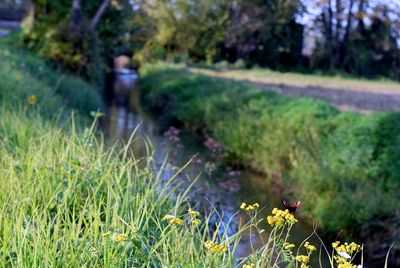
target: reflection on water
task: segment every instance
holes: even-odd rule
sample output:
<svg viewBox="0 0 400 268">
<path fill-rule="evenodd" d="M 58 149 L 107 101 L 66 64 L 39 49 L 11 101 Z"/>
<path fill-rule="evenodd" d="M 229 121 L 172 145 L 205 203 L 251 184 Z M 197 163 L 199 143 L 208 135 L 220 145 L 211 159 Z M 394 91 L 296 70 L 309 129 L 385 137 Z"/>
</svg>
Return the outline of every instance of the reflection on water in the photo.
<svg viewBox="0 0 400 268">
<path fill-rule="evenodd" d="M 211 171 L 217 167 L 213 164 L 217 162 L 218 144 L 211 140 L 206 141 L 192 133 L 185 132 L 172 128 L 162 130 L 159 124 L 142 111 L 140 104 L 140 91 L 136 86 L 137 79 L 133 78 L 129 80 L 127 76 L 116 75 L 114 85 L 115 101 L 109 106 L 104 123 L 104 130 L 109 139 L 113 142 L 121 140 L 125 141 L 129 139 L 134 130 L 136 137 L 142 137 L 135 140 L 132 146 L 132 150 L 136 156 L 146 156 L 148 152 L 145 140 L 150 140 L 155 150 L 153 157 L 157 163 L 161 163 L 168 157 L 169 168 L 165 171 L 169 174 L 173 174 L 173 168 L 182 166 L 192 159 L 192 163 L 185 169 L 184 175 L 179 178 L 188 186 L 194 178 L 199 177 L 193 189 L 192 198 L 196 203 L 196 208 L 206 212 L 212 210 L 212 205 L 222 212 L 222 217 L 225 224 L 234 216 L 235 220 L 231 223 L 228 235 L 234 234 L 241 220 L 245 220 L 245 215 L 234 215 L 242 202 L 251 203 L 257 202 L 266 207 L 262 214 L 266 216 L 270 213 L 273 207 L 281 207 L 280 202 L 282 198 L 279 189 L 267 184 L 267 180 L 262 176 L 253 174 L 249 172 L 238 171 L 229 167 L 221 171 Z M 300 215 L 295 216 L 300 218 L 299 223 L 294 226 L 289 241 L 298 245 L 312 232 L 312 227 L 303 222 Z M 239 246 L 237 252 L 238 256 L 245 256 L 251 253 L 253 247 L 261 247 L 261 239 L 257 236 L 247 236 Z M 319 246 L 319 241 L 314 237 L 310 241 Z M 271 230 L 263 220 L 266 231 Z M 269 232 L 264 232 L 266 237 Z"/>
</svg>

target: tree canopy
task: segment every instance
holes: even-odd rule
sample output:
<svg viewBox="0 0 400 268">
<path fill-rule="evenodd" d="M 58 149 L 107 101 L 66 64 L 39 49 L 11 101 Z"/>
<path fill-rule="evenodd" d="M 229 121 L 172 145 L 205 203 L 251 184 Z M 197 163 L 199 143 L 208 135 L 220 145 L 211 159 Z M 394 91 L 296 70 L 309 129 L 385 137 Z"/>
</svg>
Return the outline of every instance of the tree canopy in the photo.
<svg viewBox="0 0 400 268">
<path fill-rule="evenodd" d="M 200 1 L 186 0 L 63 0 L 57 1 L 35 0 L 35 27 L 24 34 L 23 41 L 26 46 L 67 67 L 91 77 L 100 65 L 96 62 L 93 68 L 89 64 L 100 58 L 107 63 L 113 57 L 120 54 L 132 56 L 138 63 L 157 59 L 181 61 L 194 64 L 203 62 L 212 63 L 223 61 L 233 63 L 241 60 L 246 67 L 257 66 L 287 70 L 316 71 L 338 71 L 366 77 L 386 76 L 395 79 L 400 79 L 400 52 L 399 48 L 400 28 L 400 4 L 379 0 L 207 0 Z"/>
</svg>

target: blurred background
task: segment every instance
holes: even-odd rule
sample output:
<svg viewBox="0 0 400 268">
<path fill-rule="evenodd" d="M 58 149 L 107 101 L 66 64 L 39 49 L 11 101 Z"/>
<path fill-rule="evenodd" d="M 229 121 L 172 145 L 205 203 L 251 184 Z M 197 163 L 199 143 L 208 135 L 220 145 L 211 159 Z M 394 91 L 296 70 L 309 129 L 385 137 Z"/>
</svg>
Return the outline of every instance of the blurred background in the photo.
<svg viewBox="0 0 400 268">
<path fill-rule="evenodd" d="M 399 65 L 400 2 L 396 1 L 374 0 L 245 0 L 206 0 L 200 1 L 178 0 L 128 0 L 107 0 L 101 1 L 63 0 L 57 1 L 35 0 L 2 0 L 0 4 L 0 29 L 22 27 L 23 31 L 21 43 L 30 49 L 72 70 L 88 77 L 93 78 L 110 65 L 114 56 L 127 55 L 133 59 L 132 65 L 137 66 L 144 62 L 158 59 L 207 66 L 246 68 L 265 67 L 275 70 L 292 71 L 310 73 L 320 72 L 329 73 L 340 73 L 369 78 L 384 77 L 400 80 Z M 98 65 L 97 60 L 105 66 Z"/>
</svg>

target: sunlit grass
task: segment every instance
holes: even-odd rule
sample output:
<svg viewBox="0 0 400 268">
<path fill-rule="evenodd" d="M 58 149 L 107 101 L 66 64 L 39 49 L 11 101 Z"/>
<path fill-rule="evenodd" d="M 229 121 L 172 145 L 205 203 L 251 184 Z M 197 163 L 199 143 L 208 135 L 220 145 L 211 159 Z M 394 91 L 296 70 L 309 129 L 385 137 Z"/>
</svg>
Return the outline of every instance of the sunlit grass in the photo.
<svg viewBox="0 0 400 268">
<path fill-rule="evenodd" d="M 77 131 L 72 118 L 59 129 L 56 121 L 45 121 L 35 113 L 9 112 L 2 109 L 3 118 L 0 125 L 0 168 L 1 172 L 0 195 L 0 262 L 2 266 L 37 267 L 56 267 L 64 264 L 70 267 L 113 267 L 117 266 L 150 267 L 275 267 L 283 263 L 293 267 L 308 263 L 312 251 L 307 247 L 296 252 L 288 246 L 290 229 L 297 220 L 287 212 L 275 209 L 267 221 L 274 227 L 261 248 L 255 248 L 253 254 L 243 259 L 237 259 L 234 254 L 243 235 L 251 231 L 254 236 L 266 232 L 259 227 L 260 221 L 266 221 L 266 213 L 259 208 L 260 204 L 244 205 L 243 210 L 247 215 L 246 220 L 234 235 L 228 235 L 229 222 L 210 220 L 214 214 L 218 220 L 223 212 L 215 208 L 209 215 L 190 206 L 193 202 L 189 199 L 190 187 L 183 191 L 178 177 L 185 169 L 180 169 L 169 178 L 164 173 L 167 162 L 155 163 L 149 146 L 149 156 L 137 158 L 129 151 L 130 143 L 122 147 L 106 147 L 102 138 L 95 135 L 96 123 L 82 131 Z M 308 257 L 300 257 L 303 250 Z"/>
</svg>

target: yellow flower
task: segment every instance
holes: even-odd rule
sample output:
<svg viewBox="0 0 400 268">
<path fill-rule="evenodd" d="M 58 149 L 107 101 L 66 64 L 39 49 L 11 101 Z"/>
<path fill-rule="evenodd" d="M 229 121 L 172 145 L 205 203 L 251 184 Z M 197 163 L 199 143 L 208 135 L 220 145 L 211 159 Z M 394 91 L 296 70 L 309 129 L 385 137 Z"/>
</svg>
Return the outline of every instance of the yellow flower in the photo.
<svg viewBox="0 0 400 268">
<path fill-rule="evenodd" d="M 176 218 L 175 219 L 171 219 L 169 222 L 171 223 L 169 224 L 179 225 L 183 225 L 184 221 L 182 219 Z"/>
<path fill-rule="evenodd" d="M 337 242 L 332 243 L 332 247 L 338 252 L 344 252 L 349 254 L 353 254 L 355 252 L 359 251 L 361 247 L 361 246 L 353 242 L 350 243 L 350 244 L 346 242 L 347 243 L 342 244 L 341 245 L 339 241 L 335 241 Z"/>
<path fill-rule="evenodd" d="M 21 77 L 18 73 L 15 77 L 15 80 L 18 81 L 22 78 Z"/>
<path fill-rule="evenodd" d="M 312 245 L 307 241 L 308 242 L 305 242 L 304 246 L 307 250 L 307 251 L 311 252 L 316 250 L 316 247 Z"/>
<path fill-rule="evenodd" d="M 163 220 L 167 221 L 171 224 L 178 225 L 183 225 L 184 221 L 181 219 L 180 219 L 173 215 L 169 214 L 168 214 L 164 216 Z"/>
<path fill-rule="evenodd" d="M 332 246 L 335 250 L 337 248 L 340 243 L 339 241 L 334 241 L 336 242 L 332 243 Z"/>
<path fill-rule="evenodd" d="M 340 265 L 339 263 L 337 267 L 340 268 L 355 268 L 358 266 L 354 265 L 350 264 L 352 263 L 346 262 L 341 264 Z"/>
<path fill-rule="evenodd" d="M 290 214 L 288 210 L 283 211 L 276 208 L 274 208 L 271 215 L 267 217 L 267 222 L 272 226 L 278 227 L 285 223 L 286 222 L 290 224 L 296 223 L 297 221 L 292 214 Z"/>
<path fill-rule="evenodd" d="M 35 95 L 31 95 L 30 97 L 29 95 L 28 101 L 30 105 L 34 105 L 37 101 L 37 97 Z"/>
<path fill-rule="evenodd" d="M 246 211 L 250 211 L 255 209 L 256 208 L 252 205 L 248 205 L 245 209 Z"/>
<path fill-rule="evenodd" d="M 333 247 L 337 254 L 337 255 L 333 256 L 338 266 L 336 267 L 341 268 L 356 268 L 357 266 L 351 263 L 351 260 L 355 253 L 356 254 L 361 248 L 361 246 L 355 243 L 354 242 L 341 244 L 341 242 L 339 241 L 335 241 L 337 242 L 332 243 L 332 247 Z"/>
<path fill-rule="evenodd" d="M 125 234 L 120 234 L 116 236 L 115 241 L 117 242 L 121 242 L 127 239 L 128 236 Z"/>
<path fill-rule="evenodd" d="M 188 212 L 191 217 L 196 217 L 200 215 L 201 214 L 197 211 L 193 210 L 190 208 L 189 207 Z"/>
<path fill-rule="evenodd" d="M 258 209 L 260 205 L 258 204 L 260 203 L 255 203 L 251 205 L 252 204 L 247 205 L 246 203 L 242 203 L 240 207 L 242 209 L 246 211 L 250 211 Z"/>
<path fill-rule="evenodd" d="M 204 244 L 206 248 L 215 253 L 220 254 L 226 252 L 228 248 L 227 246 L 221 243 L 222 244 L 218 244 L 211 241 L 208 241 Z"/>
<path fill-rule="evenodd" d="M 247 263 L 249 264 L 244 264 L 242 268 L 252 268 L 256 267 L 254 263 Z"/>
<path fill-rule="evenodd" d="M 197 225 L 200 224 L 200 220 L 195 218 L 191 220 L 191 222 L 193 225 Z"/>
<path fill-rule="evenodd" d="M 286 249 L 291 249 L 295 247 L 295 245 L 290 243 L 285 242 L 283 245 L 283 248 Z"/>
<path fill-rule="evenodd" d="M 309 256 L 301 255 L 295 257 L 296 261 L 300 262 L 305 264 L 309 262 Z"/>
</svg>

